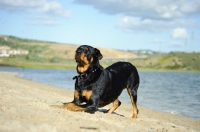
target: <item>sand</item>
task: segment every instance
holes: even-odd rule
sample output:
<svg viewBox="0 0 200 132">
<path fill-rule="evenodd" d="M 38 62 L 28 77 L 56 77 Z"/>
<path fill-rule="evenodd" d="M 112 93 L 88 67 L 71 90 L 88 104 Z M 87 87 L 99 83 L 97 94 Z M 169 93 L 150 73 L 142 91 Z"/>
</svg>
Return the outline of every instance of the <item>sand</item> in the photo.
<svg viewBox="0 0 200 132">
<path fill-rule="evenodd" d="M 138 106 L 140 111 L 137 119 L 132 119 L 132 108 L 131 104 L 122 103 L 122 105 L 112 114 L 105 114 L 100 110 L 93 114 L 82 112 L 74 112 L 64 109 L 49 107 L 52 105 L 62 105 L 62 102 L 70 102 L 73 98 L 73 91 L 31 81 L 23 79 L 17 77 L 17 73 L 0 72 L 0 132 L 44 132 L 134 132 L 191 132 L 195 132 L 200 131 L 200 120 L 196 120 L 185 117 L 178 115 L 158 111 Z M 108 108 L 111 106 L 107 106 L 103 110 Z"/>
</svg>

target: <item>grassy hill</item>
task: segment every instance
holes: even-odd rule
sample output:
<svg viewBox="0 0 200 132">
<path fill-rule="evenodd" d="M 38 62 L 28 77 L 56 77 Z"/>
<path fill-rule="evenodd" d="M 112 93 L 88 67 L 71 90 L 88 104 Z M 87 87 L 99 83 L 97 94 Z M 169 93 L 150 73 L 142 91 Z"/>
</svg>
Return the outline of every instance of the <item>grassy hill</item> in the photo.
<svg viewBox="0 0 200 132">
<path fill-rule="evenodd" d="M 128 60 L 137 66 L 141 68 L 145 68 L 157 70 L 173 70 L 178 71 L 200 71 L 200 53 L 194 53 L 176 52 L 169 52 L 171 53 L 161 54 L 155 54 L 146 58 L 140 59 Z"/>
<path fill-rule="evenodd" d="M 29 55 L 13 55 L 9 57 L 0 57 L 0 65 L 4 65 L 24 67 L 35 68 L 75 68 L 76 66 L 74 59 L 75 50 L 80 45 L 66 44 L 62 44 L 54 42 L 40 41 L 36 40 L 24 39 L 12 36 L 0 35 L 0 46 L 8 46 L 12 49 L 24 49 L 29 51 Z M 101 64 L 105 67 L 117 61 L 128 61 L 132 63 L 140 69 L 145 69 L 157 71 L 158 70 L 168 70 L 191 71 L 200 71 L 200 53 L 194 53 L 174 52 L 163 54 L 159 54 L 155 52 L 151 51 L 151 54 L 147 54 L 147 52 L 150 53 L 150 51 L 145 52 L 144 50 L 140 51 L 126 51 L 96 47 L 100 50 L 104 57 L 101 61 Z M 144 55 L 141 53 L 145 53 Z"/>
<path fill-rule="evenodd" d="M 1 35 L 0 38 L 0 46 L 8 46 L 12 48 L 10 49 L 24 49 L 29 51 L 29 55 L 13 55 L 8 58 L 0 58 L 0 65 L 6 65 L 23 67 L 40 68 L 75 68 L 76 64 L 74 60 L 75 51 L 79 45 L 67 44 L 62 44 L 54 42 L 39 41 L 37 40 L 24 39 L 12 36 L 7 36 Z M 120 60 L 124 58 L 126 56 L 129 58 L 135 58 L 137 54 L 131 53 L 126 53 L 128 52 L 113 49 L 109 49 L 98 47 L 103 55 L 104 60 L 101 62 L 108 62 L 105 60 Z"/>
</svg>

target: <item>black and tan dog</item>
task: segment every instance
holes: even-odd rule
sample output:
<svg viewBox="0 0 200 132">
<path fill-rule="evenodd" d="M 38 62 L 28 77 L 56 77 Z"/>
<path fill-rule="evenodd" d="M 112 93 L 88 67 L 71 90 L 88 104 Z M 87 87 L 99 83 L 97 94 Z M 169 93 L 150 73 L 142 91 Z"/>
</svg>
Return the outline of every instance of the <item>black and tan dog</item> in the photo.
<svg viewBox="0 0 200 132">
<path fill-rule="evenodd" d="M 131 64 L 127 62 L 117 62 L 110 66 L 105 69 L 99 64 L 99 60 L 103 58 L 103 57 L 99 50 L 90 46 L 83 45 L 76 49 L 75 58 L 77 65 L 77 70 L 78 76 L 73 77 L 76 79 L 75 85 L 74 100 L 69 103 L 65 103 L 61 108 L 66 108 L 73 111 L 80 111 L 93 112 L 97 111 L 99 107 L 102 107 L 109 104 L 113 101 L 113 106 L 106 113 L 111 113 L 119 107 L 121 103 L 118 99 L 119 96 L 122 92 L 124 88 L 127 88 L 128 93 L 129 93 L 133 108 L 133 114 L 132 118 L 137 118 L 138 109 L 137 108 L 137 92 L 139 85 L 139 76 L 137 71 L 135 67 Z"/>
</svg>

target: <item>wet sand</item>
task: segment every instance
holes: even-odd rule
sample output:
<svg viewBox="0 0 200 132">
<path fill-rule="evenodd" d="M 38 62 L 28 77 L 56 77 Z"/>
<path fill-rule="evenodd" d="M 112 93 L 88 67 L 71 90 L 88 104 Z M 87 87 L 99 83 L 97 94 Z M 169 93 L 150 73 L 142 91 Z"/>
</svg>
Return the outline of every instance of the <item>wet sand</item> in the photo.
<svg viewBox="0 0 200 132">
<path fill-rule="evenodd" d="M 149 109 L 144 107 L 138 106 L 140 112 L 137 119 L 132 119 L 132 108 L 131 104 L 122 103 L 122 105 L 112 114 L 107 114 L 103 113 L 101 109 L 93 114 L 82 112 L 74 112 L 64 109 L 49 107 L 52 105 L 62 105 L 62 102 L 68 102 L 72 101 L 73 97 L 73 91 L 52 86 L 23 79 L 17 77 L 17 73 L 0 72 L 0 132 L 39 132 L 37 131 L 46 132 L 69 132 L 67 131 L 76 132 L 123 132 L 168 132 L 196 132 L 200 131 L 200 120 L 196 120 L 178 115 L 168 113 Z M 107 109 L 111 106 L 107 106 L 102 109 Z"/>
</svg>

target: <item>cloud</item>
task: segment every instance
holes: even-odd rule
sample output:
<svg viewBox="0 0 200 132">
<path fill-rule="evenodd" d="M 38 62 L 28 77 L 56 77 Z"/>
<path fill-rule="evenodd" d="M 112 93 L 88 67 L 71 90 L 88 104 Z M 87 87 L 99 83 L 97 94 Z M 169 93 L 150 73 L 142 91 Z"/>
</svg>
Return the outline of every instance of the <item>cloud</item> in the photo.
<svg viewBox="0 0 200 132">
<path fill-rule="evenodd" d="M 55 1 L 39 0 L 0 0 L 0 10 L 2 10 L 14 13 L 19 12 L 23 12 L 34 13 L 52 16 L 63 17 L 63 18 L 67 18 L 71 16 L 71 12 L 67 10 L 63 9 L 63 8 L 59 3 Z"/>
<path fill-rule="evenodd" d="M 171 34 L 173 38 L 178 39 L 185 39 L 189 37 L 189 36 L 185 28 L 177 28 L 173 30 Z"/>
<path fill-rule="evenodd" d="M 118 14 L 124 16 L 116 23 L 117 27 L 125 31 L 132 32 L 136 31 L 136 32 L 140 31 L 141 32 L 159 32 L 164 31 L 175 28 L 179 26 L 184 27 L 186 27 L 195 26 L 199 24 L 195 21 L 195 17 L 200 15 L 200 1 L 198 0 L 175 0 L 177 1 L 171 0 L 150 0 L 152 1 L 146 0 L 74 0 L 75 3 L 82 4 L 91 5 L 96 9 L 103 13 L 112 15 L 116 15 Z"/>
<path fill-rule="evenodd" d="M 177 1 L 171 0 L 167 0 L 169 1 L 163 0 L 154 0 L 148 1 L 150 0 L 74 0 L 75 3 L 86 4 L 91 5 L 102 12 L 109 14 L 122 14 L 130 16 L 146 18 L 168 19 L 173 18 L 179 18 L 185 16 L 183 15 L 192 14 L 199 14 L 200 10 L 200 4 L 199 0 L 175 0 Z"/>
<path fill-rule="evenodd" d="M 169 30 L 171 28 L 176 28 L 177 26 L 178 25 L 183 27 L 186 26 L 192 25 L 193 23 L 194 22 L 190 21 L 178 19 L 172 21 L 168 21 L 166 22 L 165 20 L 151 19 L 145 18 L 147 19 L 143 19 L 139 17 L 132 17 L 126 16 L 122 18 L 117 22 L 116 26 L 121 29 L 125 31 L 132 32 L 161 32 L 165 30 Z"/>
</svg>

